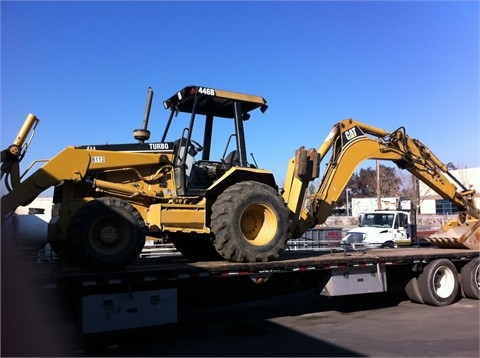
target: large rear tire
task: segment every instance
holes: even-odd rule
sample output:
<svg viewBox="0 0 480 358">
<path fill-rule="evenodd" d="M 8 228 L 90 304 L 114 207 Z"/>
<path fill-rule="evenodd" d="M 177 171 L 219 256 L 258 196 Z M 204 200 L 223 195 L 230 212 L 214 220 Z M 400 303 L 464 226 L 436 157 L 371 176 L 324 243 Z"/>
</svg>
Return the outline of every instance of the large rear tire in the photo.
<svg viewBox="0 0 480 358">
<path fill-rule="evenodd" d="M 289 211 L 280 195 L 271 187 L 262 183 L 251 181 L 238 183 L 226 189 L 217 199 L 212 208 L 211 225 L 215 238 L 215 247 L 218 253 L 228 260 L 238 262 L 264 262 L 278 258 L 281 252 L 287 248 L 287 241 L 290 237 L 289 230 L 290 226 Z"/>
<path fill-rule="evenodd" d="M 67 247 L 68 256 L 90 269 L 98 271 L 109 271 L 122 269 L 134 261 L 140 254 L 145 244 L 146 230 L 144 220 L 138 211 L 129 203 L 120 199 L 109 197 L 103 197 L 88 202 L 78 209 L 69 223 Z"/>
<path fill-rule="evenodd" d="M 437 259 L 425 266 L 423 271 L 418 278 L 418 282 L 419 290 L 425 303 L 430 305 L 439 306 L 445 306 L 451 304 L 456 298 L 459 288 L 459 283 L 457 271 L 453 263 L 447 259 Z"/>
</svg>

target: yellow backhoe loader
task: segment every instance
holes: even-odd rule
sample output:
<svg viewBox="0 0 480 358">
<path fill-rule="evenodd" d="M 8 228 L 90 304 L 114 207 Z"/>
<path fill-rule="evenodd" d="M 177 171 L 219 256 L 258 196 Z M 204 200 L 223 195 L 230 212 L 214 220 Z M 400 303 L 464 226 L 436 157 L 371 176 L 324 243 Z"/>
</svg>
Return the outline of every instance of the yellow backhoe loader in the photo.
<svg viewBox="0 0 480 358">
<path fill-rule="evenodd" d="M 142 128 L 133 131 L 136 143 L 71 146 L 66 148 L 25 179 L 20 173 L 20 165 L 39 121 L 35 115 L 28 115 L 12 145 L 1 152 L 2 173 L 8 193 L 1 198 L 2 220 L 6 220 L 17 207 L 28 204 L 46 189 L 54 186 L 52 217 L 48 229 L 48 240 L 55 252 L 61 257 L 76 261 L 93 270 L 107 271 L 121 269 L 137 258 L 144 246 L 146 235 L 171 240 L 180 252 L 193 259 L 208 259 L 219 257 L 238 262 L 261 262 L 277 259 L 285 249 L 290 238 L 299 237 L 308 229 L 325 221 L 356 167 L 365 159 L 391 160 L 400 167 L 409 171 L 459 208 L 460 218 L 429 239 L 439 247 L 480 248 L 479 210 L 475 207 L 474 190 L 466 188 L 456 179 L 453 184 L 446 178 L 451 176 L 446 167 L 419 141 L 408 137 L 403 127 L 391 133 L 350 119 L 338 122 L 319 149 L 298 149 L 289 164 L 284 187 L 280 192 L 272 173 L 248 161 L 243 124 L 254 110 L 266 111 L 267 103 L 263 97 L 198 86 L 186 86 L 162 103 L 170 115 L 160 141 L 150 141 L 148 126 L 153 91 L 149 88 Z M 303 207 L 309 181 L 319 177 L 320 163 L 330 150 L 332 154 L 310 211 Z M 222 129 L 217 134 L 214 124 Z M 223 128 L 231 123 L 231 131 Z"/>
</svg>

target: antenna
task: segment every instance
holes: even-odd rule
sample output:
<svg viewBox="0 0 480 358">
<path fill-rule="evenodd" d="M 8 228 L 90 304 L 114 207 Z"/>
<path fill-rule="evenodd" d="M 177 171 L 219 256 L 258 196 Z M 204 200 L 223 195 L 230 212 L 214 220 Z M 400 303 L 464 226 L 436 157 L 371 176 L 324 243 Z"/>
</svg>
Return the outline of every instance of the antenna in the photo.
<svg viewBox="0 0 480 358">
<path fill-rule="evenodd" d="M 258 165 L 254 157 L 253 153 L 250 153 L 251 156 L 254 162 L 257 169 L 258 169 Z"/>
</svg>

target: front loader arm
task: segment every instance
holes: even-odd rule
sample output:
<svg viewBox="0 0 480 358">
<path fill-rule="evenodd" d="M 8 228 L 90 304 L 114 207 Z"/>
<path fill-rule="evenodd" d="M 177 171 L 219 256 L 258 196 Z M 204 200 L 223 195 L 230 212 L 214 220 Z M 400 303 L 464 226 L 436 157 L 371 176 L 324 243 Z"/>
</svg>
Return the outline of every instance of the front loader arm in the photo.
<svg viewBox="0 0 480 358">
<path fill-rule="evenodd" d="M 15 188 L 1 198 L 1 212 L 2 218 L 9 213 L 13 211 L 18 207 L 27 205 L 37 197 L 40 193 L 64 180 L 69 180 L 75 182 L 81 181 L 84 177 L 87 170 L 88 170 L 91 158 L 90 154 L 86 151 L 74 149 L 73 147 L 67 147 L 55 157 L 50 160 L 39 169 L 31 175 L 24 181 L 15 185 Z"/>
<path fill-rule="evenodd" d="M 24 122 L 17 135 L 10 146 L 1 152 L 1 177 L 5 182 L 5 187 L 9 192 L 1 197 L 1 214 L 2 220 L 8 214 L 14 211 L 17 207 L 27 205 L 35 199 L 40 193 L 63 180 L 80 181 L 84 177 L 90 162 L 90 156 L 87 152 L 75 150 L 73 147 L 68 147 L 61 152 L 28 177 L 25 181 L 21 182 L 20 169 L 20 163 L 24 157 L 35 132 L 35 129 L 40 120 L 33 114 L 28 114 Z M 27 142 L 27 138 L 31 132 L 30 138 Z"/>
<path fill-rule="evenodd" d="M 395 163 L 402 169 L 406 169 L 416 177 L 425 183 L 443 198 L 451 201 L 462 211 L 476 218 L 480 217 L 480 211 L 476 208 L 473 198 L 476 191 L 467 189 L 457 181 L 461 191 L 448 180 L 447 176 L 451 176 L 445 165 L 434 156 L 421 142 L 406 135 L 403 127 L 391 133 L 381 129 L 348 119 L 336 124 L 316 153 L 311 149 L 307 152 L 303 147 L 297 150 L 295 158 L 291 160 L 287 174 L 283 196 L 289 208 L 294 214 L 293 236 L 299 237 L 309 228 L 325 222 L 358 165 L 365 160 L 370 159 L 389 160 Z M 318 167 L 321 161 L 331 149 L 331 157 L 316 194 L 312 198 L 312 205 L 310 211 L 303 208 L 308 183 L 318 177 Z"/>
</svg>

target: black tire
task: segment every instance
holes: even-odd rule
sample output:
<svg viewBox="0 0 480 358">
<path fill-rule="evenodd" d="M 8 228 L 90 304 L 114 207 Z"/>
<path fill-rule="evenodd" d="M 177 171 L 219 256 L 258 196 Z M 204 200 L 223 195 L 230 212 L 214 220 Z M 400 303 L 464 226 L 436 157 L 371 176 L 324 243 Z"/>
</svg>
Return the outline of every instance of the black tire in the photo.
<svg viewBox="0 0 480 358">
<path fill-rule="evenodd" d="M 144 220 L 138 211 L 129 203 L 120 199 L 109 197 L 103 197 L 90 201 L 79 208 L 70 221 L 68 231 L 67 251 L 69 256 L 91 270 L 104 271 L 120 270 L 134 261 L 140 254 L 145 244 L 146 230 Z"/>
<path fill-rule="evenodd" d="M 460 281 L 463 293 L 466 298 L 475 299 L 480 299 L 480 258 L 476 257 L 462 267 L 460 277 Z"/>
<path fill-rule="evenodd" d="M 426 304 L 437 306 L 445 306 L 451 304 L 455 299 L 458 293 L 459 287 L 459 283 L 457 271 L 453 263 L 447 259 L 437 259 L 425 266 L 423 271 L 418 278 L 419 289 L 423 299 Z"/>
<path fill-rule="evenodd" d="M 383 244 L 382 244 L 381 248 L 387 249 L 391 249 L 396 248 L 396 246 L 394 242 L 392 241 L 388 241 Z"/>
<path fill-rule="evenodd" d="M 405 287 L 405 292 L 410 300 L 415 303 L 419 303 L 423 304 L 424 302 L 421 294 L 419 290 L 418 282 L 418 278 L 416 277 L 412 277 L 408 282 L 406 286 Z"/>
<path fill-rule="evenodd" d="M 215 237 L 215 247 L 218 253 L 228 260 L 238 262 L 264 262 L 278 258 L 281 252 L 287 248 L 287 241 L 291 236 L 289 232 L 291 222 L 289 218 L 290 212 L 280 195 L 271 187 L 262 183 L 251 181 L 238 183 L 226 189 L 223 193 L 219 195 L 212 207 L 211 227 Z"/>
<path fill-rule="evenodd" d="M 192 261 L 210 261 L 223 259 L 221 255 L 215 249 L 213 241 L 209 236 L 197 234 L 173 233 L 169 233 L 169 237 L 177 250 Z"/>
</svg>

